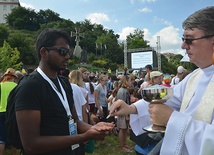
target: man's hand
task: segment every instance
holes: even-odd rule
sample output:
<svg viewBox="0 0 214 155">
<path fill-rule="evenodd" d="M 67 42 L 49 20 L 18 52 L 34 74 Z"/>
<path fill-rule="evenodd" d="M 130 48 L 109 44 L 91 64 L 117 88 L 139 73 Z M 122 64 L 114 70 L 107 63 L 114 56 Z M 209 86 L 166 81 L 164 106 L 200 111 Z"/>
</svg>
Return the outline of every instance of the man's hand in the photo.
<svg viewBox="0 0 214 155">
<path fill-rule="evenodd" d="M 115 124 L 113 123 L 100 122 L 96 124 L 91 127 L 93 129 L 97 131 L 110 131 L 114 128 Z"/>
<path fill-rule="evenodd" d="M 85 133 L 88 138 L 88 139 L 99 140 L 104 140 L 105 136 L 107 136 L 114 127 L 116 125 L 113 123 L 100 122 L 98 123 L 95 125 L 94 125 Z"/>
</svg>

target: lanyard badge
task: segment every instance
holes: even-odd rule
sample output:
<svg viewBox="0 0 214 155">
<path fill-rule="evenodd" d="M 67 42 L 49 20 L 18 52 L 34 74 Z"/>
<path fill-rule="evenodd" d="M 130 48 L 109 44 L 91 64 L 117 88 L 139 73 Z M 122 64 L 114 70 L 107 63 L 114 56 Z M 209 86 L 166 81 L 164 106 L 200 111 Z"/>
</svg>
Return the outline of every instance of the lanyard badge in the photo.
<svg viewBox="0 0 214 155">
<path fill-rule="evenodd" d="M 71 116 L 69 119 L 69 131 L 70 135 L 76 135 L 77 133 L 77 125 L 74 121 L 74 118 L 73 120 Z M 79 147 L 79 144 L 75 144 L 71 146 L 72 150 L 73 150 Z"/>
</svg>

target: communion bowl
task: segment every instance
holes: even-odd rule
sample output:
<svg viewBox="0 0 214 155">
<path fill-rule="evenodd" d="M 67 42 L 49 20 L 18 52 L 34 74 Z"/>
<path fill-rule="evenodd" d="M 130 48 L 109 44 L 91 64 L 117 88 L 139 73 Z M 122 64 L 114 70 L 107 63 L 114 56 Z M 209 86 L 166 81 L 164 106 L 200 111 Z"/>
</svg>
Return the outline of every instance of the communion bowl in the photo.
<svg viewBox="0 0 214 155">
<path fill-rule="evenodd" d="M 142 90 L 141 94 L 143 99 L 148 102 L 153 103 L 163 103 L 167 101 L 165 100 L 168 100 L 172 95 L 172 88 L 167 87 L 159 85 L 154 85 L 143 89 Z"/>
</svg>

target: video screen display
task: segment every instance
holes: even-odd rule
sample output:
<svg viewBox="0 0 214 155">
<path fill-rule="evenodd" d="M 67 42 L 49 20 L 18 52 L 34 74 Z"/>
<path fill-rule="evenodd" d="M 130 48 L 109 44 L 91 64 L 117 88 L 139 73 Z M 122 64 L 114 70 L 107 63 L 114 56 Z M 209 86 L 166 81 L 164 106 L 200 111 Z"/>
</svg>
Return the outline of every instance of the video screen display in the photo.
<svg viewBox="0 0 214 155">
<path fill-rule="evenodd" d="M 153 51 L 145 51 L 147 52 L 143 52 L 131 53 L 131 68 L 134 69 L 138 69 L 143 68 L 148 64 L 149 64 L 153 66 Z"/>
</svg>

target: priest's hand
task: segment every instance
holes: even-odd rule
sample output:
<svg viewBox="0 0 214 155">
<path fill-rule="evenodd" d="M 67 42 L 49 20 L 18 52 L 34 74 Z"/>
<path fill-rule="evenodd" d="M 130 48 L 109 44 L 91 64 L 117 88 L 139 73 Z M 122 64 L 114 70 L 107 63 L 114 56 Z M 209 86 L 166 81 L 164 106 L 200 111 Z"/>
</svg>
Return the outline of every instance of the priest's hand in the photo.
<svg viewBox="0 0 214 155">
<path fill-rule="evenodd" d="M 166 126 L 171 115 L 173 111 L 173 109 L 168 106 L 164 104 L 157 104 L 151 103 L 153 104 L 149 104 L 149 110 L 148 108 L 150 115 L 150 119 L 151 123 L 157 125 L 162 126 Z"/>
<path fill-rule="evenodd" d="M 129 105 L 122 100 L 120 99 L 119 99 L 113 103 L 110 108 L 109 115 L 110 116 L 125 116 L 130 114 L 134 114 L 137 113 L 137 110 L 134 104 Z"/>
</svg>

